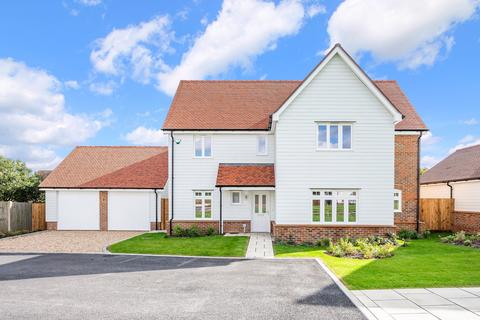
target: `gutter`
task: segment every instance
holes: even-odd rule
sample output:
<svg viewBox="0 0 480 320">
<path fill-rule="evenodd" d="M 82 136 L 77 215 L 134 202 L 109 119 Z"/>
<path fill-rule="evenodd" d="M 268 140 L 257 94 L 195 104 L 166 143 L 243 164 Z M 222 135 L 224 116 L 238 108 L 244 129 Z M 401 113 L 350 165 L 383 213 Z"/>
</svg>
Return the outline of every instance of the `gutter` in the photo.
<svg viewBox="0 0 480 320">
<path fill-rule="evenodd" d="M 158 193 L 158 189 L 154 189 L 155 195 L 155 230 L 158 231 Z"/>
<path fill-rule="evenodd" d="M 420 164 L 420 160 L 421 144 L 421 140 L 423 132 L 421 131 L 420 130 L 420 135 L 418 136 L 417 145 L 417 194 L 416 223 L 416 231 L 419 232 L 420 230 L 420 220 L 419 222 L 420 216 L 420 169 L 421 171 Z"/>
<path fill-rule="evenodd" d="M 172 235 L 172 229 L 174 214 L 174 144 L 175 144 L 174 140 L 173 131 L 170 132 L 171 140 L 171 201 L 170 205 L 171 211 L 171 216 L 169 222 L 169 234 Z"/>
<path fill-rule="evenodd" d="M 450 181 L 446 182 L 447 185 L 450 189 L 450 199 L 453 199 L 453 187 L 450 183 L 452 182 Z"/>
<path fill-rule="evenodd" d="M 222 206 L 223 208 L 222 201 L 223 196 L 222 193 L 222 187 L 219 188 L 220 194 L 220 215 L 219 224 L 220 222 L 219 229 L 219 233 L 222 234 L 223 234 L 223 225 Z"/>
</svg>

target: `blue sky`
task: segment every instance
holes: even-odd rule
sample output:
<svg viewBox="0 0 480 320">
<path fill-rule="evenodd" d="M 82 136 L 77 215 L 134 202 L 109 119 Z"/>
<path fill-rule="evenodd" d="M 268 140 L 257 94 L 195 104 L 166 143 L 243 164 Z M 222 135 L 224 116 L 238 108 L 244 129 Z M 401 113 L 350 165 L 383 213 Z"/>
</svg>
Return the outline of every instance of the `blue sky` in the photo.
<svg viewBox="0 0 480 320">
<path fill-rule="evenodd" d="M 357 0 L 335 1 L 299 0 L 274 1 L 258 0 L 124 1 L 95 0 L 3 1 L 0 16 L 0 154 L 26 161 L 33 169 L 52 168 L 76 145 L 128 145 L 161 144 L 166 141 L 160 130 L 179 79 L 302 79 L 322 57 L 324 51 L 335 42 L 341 42 L 373 79 L 396 79 L 431 130 L 423 142 L 422 163 L 429 167 L 459 147 L 480 143 L 480 23 L 478 15 L 480 4 L 478 0 L 419 0 L 411 1 Z"/>
</svg>

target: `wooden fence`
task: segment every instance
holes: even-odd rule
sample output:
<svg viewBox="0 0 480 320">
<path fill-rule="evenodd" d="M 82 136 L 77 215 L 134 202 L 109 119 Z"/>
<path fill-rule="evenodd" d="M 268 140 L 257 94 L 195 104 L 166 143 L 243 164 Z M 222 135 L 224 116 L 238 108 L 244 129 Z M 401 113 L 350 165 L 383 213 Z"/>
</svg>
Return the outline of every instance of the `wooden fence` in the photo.
<svg viewBox="0 0 480 320">
<path fill-rule="evenodd" d="M 7 201 L 0 201 L 0 232 L 7 233 L 5 232 L 23 231 L 27 231 L 31 230 L 32 224 L 32 204 L 30 203 L 17 202 Z"/>
<path fill-rule="evenodd" d="M 9 201 L 0 201 L 0 232 L 4 233 L 20 231 L 37 231 L 46 229 L 45 214 L 45 203 L 39 203 L 15 202 Z"/>
<path fill-rule="evenodd" d="M 32 206 L 32 231 L 35 231 L 46 230 L 46 226 L 45 207 L 45 203 L 33 203 Z"/>
<path fill-rule="evenodd" d="M 454 205 L 454 199 L 446 199 L 428 198 L 420 199 L 420 221 L 424 221 L 424 228 L 428 230 L 443 231 L 447 231 L 452 230 L 453 217 Z"/>
<path fill-rule="evenodd" d="M 162 230 L 166 230 L 167 226 L 168 218 L 168 213 L 169 209 L 168 205 L 169 205 L 168 199 L 161 199 L 161 209 L 162 207 L 161 214 L 161 220 L 160 229 Z"/>
</svg>

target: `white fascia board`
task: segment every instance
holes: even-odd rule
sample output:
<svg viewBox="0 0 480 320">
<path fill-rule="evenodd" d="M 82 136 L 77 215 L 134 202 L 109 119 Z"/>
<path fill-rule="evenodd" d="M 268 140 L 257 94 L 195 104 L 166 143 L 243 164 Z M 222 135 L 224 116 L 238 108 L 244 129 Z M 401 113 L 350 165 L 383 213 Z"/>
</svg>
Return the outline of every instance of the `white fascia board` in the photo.
<svg viewBox="0 0 480 320">
<path fill-rule="evenodd" d="M 395 135 L 412 135 L 419 136 L 421 133 L 421 131 L 395 131 Z"/>
<path fill-rule="evenodd" d="M 164 189 L 165 188 L 137 189 L 115 189 L 95 188 L 41 188 L 38 190 L 43 191 L 86 191 L 84 192 L 93 191 L 107 191 L 114 192 L 112 191 L 119 192 L 146 192 L 146 191 L 150 192 L 154 192 L 155 190 L 159 191 L 163 191 Z"/>
<path fill-rule="evenodd" d="M 223 130 L 217 129 L 219 130 L 177 130 L 173 131 L 174 134 L 178 133 L 179 134 L 183 134 L 204 135 L 227 134 L 235 135 L 240 133 L 243 134 L 260 135 L 265 134 L 269 134 L 272 132 L 271 131 L 267 129 L 263 130 L 247 130 L 249 129 L 241 130 Z"/>
<path fill-rule="evenodd" d="M 336 54 L 341 57 L 354 73 L 362 82 L 380 101 L 392 115 L 395 123 L 397 123 L 401 121 L 403 117 L 401 113 L 396 108 L 367 76 L 339 45 L 336 45 L 321 62 L 309 75 L 303 82 L 272 116 L 272 121 L 277 122 L 280 116 L 283 112 L 292 102 L 310 83 L 318 74 L 330 61 Z"/>
<path fill-rule="evenodd" d="M 276 189 L 273 187 L 221 187 L 222 188 L 222 191 L 273 191 Z M 221 188 L 219 187 L 217 187 L 217 188 Z"/>
</svg>

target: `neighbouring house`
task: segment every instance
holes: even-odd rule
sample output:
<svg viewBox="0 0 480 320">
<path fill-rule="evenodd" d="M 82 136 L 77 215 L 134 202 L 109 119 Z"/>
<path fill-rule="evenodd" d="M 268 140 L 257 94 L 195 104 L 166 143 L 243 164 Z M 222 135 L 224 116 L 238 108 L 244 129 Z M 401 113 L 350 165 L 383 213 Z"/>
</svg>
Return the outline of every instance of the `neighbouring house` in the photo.
<svg viewBox="0 0 480 320">
<path fill-rule="evenodd" d="M 181 81 L 162 129 L 169 135 L 169 202 L 170 228 L 175 226 L 207 228 L 212 227 L 221 232 L 271 232 L 277 240 L 301 242 L 314 241 L 322 237 L 363 236 L 393 232 L 399 228 L 419 229 L 418 214 L 419 184 L 419 140 L 426 127 L 396 82 L 389 80 L 372 81 L 340 45 L 336 45 L 303 81 Z"/>
<path fill-rule="evenodd" d="M 480 145 L 470 146 L 456 151 L 430 169 L 421 176 L 421 198 L 450 198 L 454 199 L 454 209 L 452 221 L 452 227 L 454 231 L 480 232 Z"/>
<path fill-rule="evenodd" d="M 60 163 L 58 167 L 43 180 L 40 186 L 45 192 L 47 229 L 54 230 L 148 230 L 158 228 L 160 222 L 161 204 L 161 199 L 167 197 L 168 157 L 167 147 L 77 147 Z"/>
</svg>

